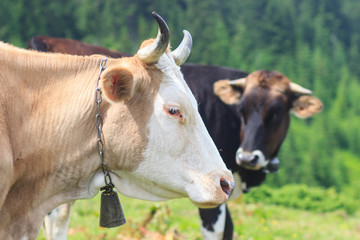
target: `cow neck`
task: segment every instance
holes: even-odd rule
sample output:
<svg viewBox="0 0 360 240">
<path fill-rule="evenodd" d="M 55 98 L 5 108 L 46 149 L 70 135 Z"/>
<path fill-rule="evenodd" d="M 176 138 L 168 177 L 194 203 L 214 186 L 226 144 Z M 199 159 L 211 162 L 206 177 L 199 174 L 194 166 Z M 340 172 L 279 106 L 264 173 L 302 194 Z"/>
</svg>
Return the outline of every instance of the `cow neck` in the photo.
<svg viewBox="0 0 360 240">
<path fill-rule="evenodd" d="M 106 69 L 108 59 L 106 58 L 101 60 L 100 65 L 100 69 L 96 84 L 95 97 L 95 101 L 97 105 L 97 112 L 95 120 L 95 123 L 98 134 L 97 143 L 97 150 L 100 157 L 102 170 L 104 175 L 105 186 L 99 189 L 102 191 L 101 198 L 100 221 L 100 226 L 108 228 L 120 226 L 126 223 L 125 217 L 123 213 L 119 199 L 117 193 L 113 189 L 114 187 L 108 167 L 104 159 L 104 145 L 102 139 L 102 132 L 103 120 L 102 115 L 100 109 L 100 105 L 102 101 L 102 93 L 100 84 L 99 84 L 102 72 Z"/>
</svg>

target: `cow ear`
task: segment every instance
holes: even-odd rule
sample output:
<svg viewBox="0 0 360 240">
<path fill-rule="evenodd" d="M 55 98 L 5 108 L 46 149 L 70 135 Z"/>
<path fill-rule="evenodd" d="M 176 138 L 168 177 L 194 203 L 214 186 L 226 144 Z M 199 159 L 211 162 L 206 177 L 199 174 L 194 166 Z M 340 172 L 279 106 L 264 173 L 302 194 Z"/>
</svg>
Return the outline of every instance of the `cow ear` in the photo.
<svg viewBox="0 0 360 240">
<path fill-rule="evenodd" d="M 293 102 L 293 107 L 291 110 L 297 117 L 302 118 L 307 118 L 312 116 L 318 113 L 323 109 L 323 105 L 321 101 L 317 98 L 313 96 L 308 95 L 304 95 L 299 97 Z"/>
<path fill-rule="evenodd" d="M 230 80 L 219 80 L 215 82 L 213 88 L 215 96 L 216 95 L 225 103 L 230 105 L 239 103 L 240 101 L 241 96 L 241 92 L 232 87 L 231 83 L 230 85 Z"/>
<path fill-rule="evenodd" d="M 119 67 L 115 68 L 112 68 L 104 72 L 102 79 L 102 88 L 106 95 L 108 99 L 115 102 L 124 101 L 129 101 L 132 96 L 134 80 L 133 79 L 133 75 L 130 71 L 125 68 Z"/>
</svg>

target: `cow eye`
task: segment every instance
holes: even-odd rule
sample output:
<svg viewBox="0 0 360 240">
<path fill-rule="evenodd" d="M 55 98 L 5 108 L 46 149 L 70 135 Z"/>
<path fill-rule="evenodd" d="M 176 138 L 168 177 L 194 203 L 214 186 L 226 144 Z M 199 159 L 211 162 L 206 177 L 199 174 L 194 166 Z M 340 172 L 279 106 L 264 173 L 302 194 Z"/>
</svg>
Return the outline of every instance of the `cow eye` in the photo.
<svg viewBox="0 0 360 240">
<path fill-rule="evenodd" d="M 167 107 L 167 112 L 171 115 L 175 115 L 179 113 L 180 111 L 180 109 L 176 107 Z"/>
<path fill-rule="evenodd" d="M 281 115 L 281 111 L 277 110 L 275 111 L 270 111 L 269 115 L 267 117 L 267 122 L 270 123 L 275 123 L 279 121 Z"/>
<path fill-rule="evenodd" d="M 164 105 L 164 110 L 169 116 L 177 118 L 181 123 L 184 122 L 184 118 L 181 110 L 179 107 L 171 105 L 166 105 L 165 107 Z"/>
<path fill-rule="evenodd" d="M 271 121 L 276 121 L 278 119 L 278 115 L 279 114 L 275 113 L 271 116 Z"/>
</svg>

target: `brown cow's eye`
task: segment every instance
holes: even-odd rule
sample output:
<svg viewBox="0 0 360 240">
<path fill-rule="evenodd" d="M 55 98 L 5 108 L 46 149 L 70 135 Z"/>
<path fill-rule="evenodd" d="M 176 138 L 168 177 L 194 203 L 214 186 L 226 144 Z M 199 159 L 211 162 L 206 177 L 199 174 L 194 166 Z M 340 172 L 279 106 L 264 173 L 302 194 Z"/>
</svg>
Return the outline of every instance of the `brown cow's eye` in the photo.
<svg viewBox="0 0 360 240">
<path fill-rule="evenodd" d="M 277 124 L 281 119 L 281 113 L 282 115 L 281 111 L 277 110 L 271 110 L 267 116 L 266 119 L 266 123 L 271 124 Z"/>
<path fill-rule="evenodd" d="M 276 113 L 272 115 L 271 119 L 273 122 L 277 120 L 278 118 L 278 114 Z"/>
</svg>

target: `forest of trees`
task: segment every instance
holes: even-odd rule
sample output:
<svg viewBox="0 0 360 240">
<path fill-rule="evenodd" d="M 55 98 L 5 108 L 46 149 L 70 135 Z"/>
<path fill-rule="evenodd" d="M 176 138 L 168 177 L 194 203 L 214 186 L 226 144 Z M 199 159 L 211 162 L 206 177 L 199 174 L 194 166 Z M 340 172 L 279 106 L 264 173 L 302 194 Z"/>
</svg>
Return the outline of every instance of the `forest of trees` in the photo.
<svg viewBox="0 0 360 240">
<path fill-rule="evenodd" d="M 358 65 L 360 61 L 360 1 L 356 0 L 210 0 L 203 1 L 191 0 L 67 0 L 0 0 L 0 40 L 22 47 L 26 47 L 26 43 L 33 35 L 44 35 L 77 39 L 92 44 L 100 45 L 123 52 L 135 53 L 142 40 L 156 36 L 157 26 L 151 15 L 151 11 L 157 11 L 167 22 L 170 28 L 172 45 L 177 46 L 182 38 L 182 30 L 186 29 L 192 34 L 194 45 L 188 62 L 226 66 L 250 72 L 259 69 L 276 70 L 283 73 L 293 81 L 313 90 L 314 94 L 324 102 L 324 111 L 313 118 L 305 121 L 292 117 L 291 129 L 280 151 L 281 169 L 279 173 L 268 175 L 266 185 L 279 186 L 289 183 L 302 183 L 312 186 L 331 187 L 360 199 L 360 187 L 355 184 L 360 180 L 360 69 Z"/>
</svg>

